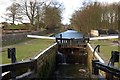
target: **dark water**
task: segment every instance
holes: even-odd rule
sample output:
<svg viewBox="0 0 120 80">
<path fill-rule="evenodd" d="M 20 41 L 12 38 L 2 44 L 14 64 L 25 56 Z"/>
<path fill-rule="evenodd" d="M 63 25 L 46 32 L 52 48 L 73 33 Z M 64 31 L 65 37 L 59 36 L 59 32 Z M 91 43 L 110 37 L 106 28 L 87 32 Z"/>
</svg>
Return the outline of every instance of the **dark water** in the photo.
<svg viewBox="0 0 120 80">
<path fill-rule="evenodd" d="M 58 51 L 56 59 L 56 65 L 55 69 L 56 68 L 51 77 L 52 77 L 52 80 L 87 80 L 85 79 L 89 80 L 89 69 L 88 71 L 86 64 L 87 66 L 87 61 L 88 57 L 85 50 L 80 48 L 60 48 Z"/>
<path fill-rule="evenodd" d="M 89 71 L 85 65 L 77 64 L 68 64 L 62 63 L 64 64 L 58 64 L 55 71 L 54 70 L 53 77 L 52 75 L 53 80 L 85 80 L 89 78 Z"/>
</svg>

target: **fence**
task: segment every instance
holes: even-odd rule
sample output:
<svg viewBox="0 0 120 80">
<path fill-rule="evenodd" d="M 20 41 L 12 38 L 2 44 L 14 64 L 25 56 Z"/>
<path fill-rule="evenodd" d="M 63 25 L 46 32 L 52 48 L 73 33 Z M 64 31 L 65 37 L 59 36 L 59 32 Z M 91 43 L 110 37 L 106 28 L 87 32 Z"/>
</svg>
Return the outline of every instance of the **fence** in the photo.
<svg viewBox="0 0 120 80">
<path fill-rule="evenodd" d="M 35 57 L 36 58 L 27 61 L 19 62 L 11 64 L 0 65 L 0 68 L 2 68 L 2 73 L 5 73 L 3 74 L 2 75 L 2 80 L 8 79 L 6 80 L 11 79 L 21 80 L 26 79 L 34 79 L 39 78 L 41 80 L 41 79 L 44 80 L 46 78 L 48 78 L 52 71 L 53 70 L 54 70 L 55 63 L 56 53 L 57 48 L 57 44 L 56 43 L 46 49 Z"/>
</svg>

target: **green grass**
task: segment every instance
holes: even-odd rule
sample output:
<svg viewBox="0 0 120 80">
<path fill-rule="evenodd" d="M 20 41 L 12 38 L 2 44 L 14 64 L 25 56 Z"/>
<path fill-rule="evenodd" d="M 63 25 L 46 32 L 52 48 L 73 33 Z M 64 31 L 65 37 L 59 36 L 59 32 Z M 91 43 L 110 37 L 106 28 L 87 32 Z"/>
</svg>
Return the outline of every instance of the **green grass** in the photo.
<svg viewBox="0 0 120 80">
<path fill-rule="evenodd" d="M 105 41 L 101 40 L 95 40 L 97 41 L 92 41 L 90 42 L 92 45 L 94 47 L 99 44 L 100 46 L 100 53 L 99 54 L 103 60 L 107 63 L 108 63 L 108 62 L 111 57 L 111 52 L 114 51 L 119 51 L 120 53 L 119 48 L 120 50 L 120 46 L 114 45 L 113 46 L 112 41 L 117 41 L 115 40 L 103 40 Z M 118 63 L 119 65 L 120 68 L 120 62 Z M 119 61 L 120 61 L 120 60 L 119 59 Z"/>
<path fill-rule="evenodd" d="M 44 50 L 44 49 L 48 47 L 52 44 L 53 44 L 54 41 L 52 40 L 36 39 L 32 39 L 32 40 L 17 44 L 11 46 L 7 46 L 7 47 L 3 48 L 2 57 L 2 64 L 6 63 L 10 63 L 11 62 L 9 58 L 8 60 L 7 49 L 9 47 L 10 48 L 11 47 L 15 47 L 16 49 L 16 53 L 17 61 L 19 61 L 32 58 L 36 56 L 34 55 L 36 55 L 40 52 Z"/>
<path fill-rule="evenodd" d="M 28 27 L 23 24 L 20 24 L 16 25 L 11 25 L 4 28 L 5 29 L 13 29 L 11 30 L 20 29 L 28 29 Z"/>
</svg>

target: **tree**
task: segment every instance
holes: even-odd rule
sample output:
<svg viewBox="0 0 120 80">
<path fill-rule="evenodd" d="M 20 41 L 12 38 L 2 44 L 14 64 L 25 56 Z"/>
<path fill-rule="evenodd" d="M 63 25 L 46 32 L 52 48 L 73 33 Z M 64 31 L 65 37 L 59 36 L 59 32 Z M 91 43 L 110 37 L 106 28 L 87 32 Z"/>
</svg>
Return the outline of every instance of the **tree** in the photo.
<svg viewBox="0 0 120 80">
<path fill-rule="evenodd" d="M 112 29 L 118 29 L 118 4 L 116 3 L 112 3 L 114 4 L 111 4 L 107 5 L 109 4 L 103 5 L 102 6 L 102 24 L 103 28 Z"/>
<path fill-rule="evenodd" d="M 42 12 L 42 9 L 44 2 L 43 2 L 39 0 L 23 0 L 19 3 L 21 3 L 24 17 L 26 17 L 29 21 L 32 28 L 32 29 L 36 29 L 34 30 L 39 29 L 40 25 L 39 25 L 41 20 L 42 14 L 41 16 Z"/>
<path fill-rule="evenodd" d="M 45 28 L 51 30 L 53 30 L 61 24 L 61 6 L 63 5 L 55 2 L 52 2 L 48 5 L 50 6 L 46 6 L 45 4 L 44 9 L 44 18 Z"/>
<path fill-rule="evenodd" d="M 7 15 L 6 19 L 10 21 L 12 21 L 13 25 L 15 22 L 15 21 L 22 20 L 21 12 L 22 14 L 21 9 L 21 5 L 18 3 L 12 3 L 12 5 L 7 8 L 6 11 L 9 11 L 5 14 Z M 7 17 L 8 17 L 8 18 L 7 19 Z"/>
<path fill-rule="evenodd" d="M 14 21 L 20 19 L 18 20 L 23 19 L 28 19 L 30 23 L 30 25 L 31 25 L 29 29 L 39 30 L 37 29 L 39 29 L 41 25 L 45 26 L 46 29 L 51 29 L 52 27 L 52 29 L 59 26 L 61 22 L 61 4 L 60 4 L 56 2 L 44 2 L 43 0 L 43 2 L 39 0 L 21 0 L 21 2 L 19 2 L 20 4 L 13 2 L 15 3 L 11 5 L 13 6 L 11 6 L 6 10 L 9 10 L 10 13 L 8 14 L 10 18 L 11 16 L 12 18 L 13 23 L 14 25 Z"/>
<path fill-rule="evenodd" d="M 95 3 L 90 3 L 86 5 L 85 3 L 84 6 L 79 10 L 74 13 L 72 17 L 71 22 L 74 23 L 74 26 L 77 27 L 78 30 L 82 32 L 87 34 L 90 33 L 91 28 L 92 29 L 96 29 L 100 27 L 101 19 L 101 10 L 100 3 L 94 2 Z"/>
<path fill-rule="evenodd" d="M 119 37 L 120 39 L 120 1 L 118 4 L 117 10 L 118 8 L 118 25 Z"/>
<path fill-rule="evenodd" d="M 33 24 L 34 26 L 35 19 L 37 8 L 37 4 L 36 0 L 34 2 L 32 1 L 28 2 L 26 1 L 24 2 L 24 6 L 25 10 L 24 8 L 25 12 L 25 13 L 29 20 L 32 26 Z"/>
<path fill-rule="evenodd" d="M 97 2 L 93 2 L 95 3 L 90 3 L 86 5 L 85 3 L 82 8 L 74 13 L 71 19 L 71 25 L 75 27 L 73 28 L 79 29 L 77 30 L 84 32 L 82 33 L 89 34 L 92 28 L 93 29 L 118 29 L 118 7 L 117 9 L 118 5 L 116 3 L 110 4 L 101 4 Z"/>
<path fill-rule="evenodd" d="M 37 30 L 41 27 L 43 27 L 44 26 L 43 21 L 43 17 L 44 13 L 43 10 L 43 6 L 44 2 L 38 2 L 37 5 L 37 13 L 35 17 L 35 25 Z"/>
</svg>

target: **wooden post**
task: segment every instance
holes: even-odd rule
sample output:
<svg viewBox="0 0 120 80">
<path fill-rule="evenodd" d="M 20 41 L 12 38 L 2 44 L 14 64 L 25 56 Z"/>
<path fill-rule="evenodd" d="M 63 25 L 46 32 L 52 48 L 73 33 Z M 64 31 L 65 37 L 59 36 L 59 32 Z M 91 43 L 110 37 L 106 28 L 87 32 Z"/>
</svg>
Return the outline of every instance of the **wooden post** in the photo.
<svg viewBox="0 0 120 80">
<path fill-rule="evenodd" d="M 98 75 L 99 75 L 99 70 L 96 66 L 95 62 L 99 62 L 99 60 L 92 60 L 92 70 L 93 74 Z"/>
<path fill-rule="evenodd" d="M 14 48 L 8 48 L 8 58 L 11 58 L 11 63 L 16 63 L 17 62 L 16 55 L 16 49 Z M 12 80 L 16 80 L 16 76 L 14 71 L 11 72 Z"/>
<path fill-rule="evenodd" d="M 62 34 L 60 34 L 60 42 L 62 45 Z"/>
<path fill-rule="evenodd" d="M 16 49 L 14 48 L 8 48 L 8 58 L 11 58 L 11 63 L 13 63 L 17 62 L 16 55 Z"/>
</svg>

